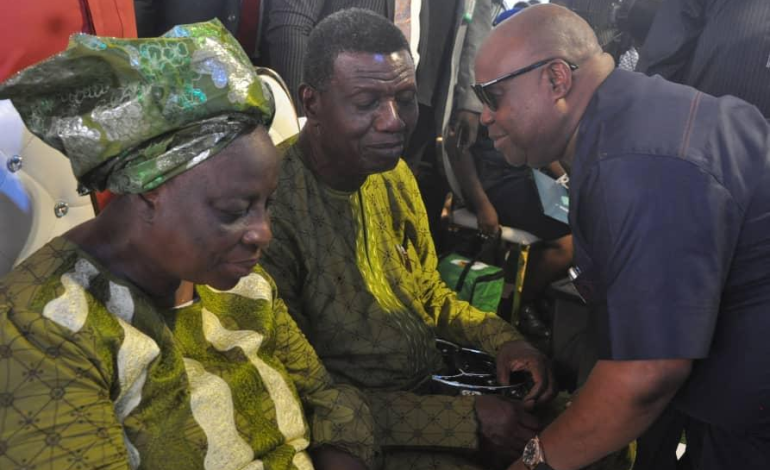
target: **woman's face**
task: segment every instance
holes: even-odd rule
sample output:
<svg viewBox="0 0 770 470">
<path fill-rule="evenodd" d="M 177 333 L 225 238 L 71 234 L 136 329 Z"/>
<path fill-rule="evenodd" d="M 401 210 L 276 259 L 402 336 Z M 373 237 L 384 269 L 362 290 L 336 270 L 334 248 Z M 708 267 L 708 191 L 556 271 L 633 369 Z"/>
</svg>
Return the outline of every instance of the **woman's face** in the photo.
<svg viewBox="0 0 770 470">
<path fill-rule="evenodd" d="M 177 177 L 158 189 L 152 218 L 153 252 L 165 272 L 179 279 L 209 285 L 220 290 L 226 290 L 235 286 L 241 277 L 248 275 L 256 264 L 261 250 L 266 247 L 272 237 L 268 208 L 270 198 L 277 186 L 278 154 L 264 127 L 260 127 L 252 133 L 239 138 L 219 154 Z"/>
</svg>

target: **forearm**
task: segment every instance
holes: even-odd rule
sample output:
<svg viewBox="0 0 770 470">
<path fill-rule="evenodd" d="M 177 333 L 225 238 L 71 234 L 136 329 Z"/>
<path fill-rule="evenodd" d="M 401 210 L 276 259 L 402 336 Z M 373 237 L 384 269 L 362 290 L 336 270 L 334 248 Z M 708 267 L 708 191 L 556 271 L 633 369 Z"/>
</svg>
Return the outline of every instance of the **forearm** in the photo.
<svg viewBox="0 0 770 470">
<path fill-rule="evenodd" d="M 579 469 L 621 448 L 642 434 L 660 414 L 689 375 L 691 360 L 658 360 L 654 361 L 599 361 L 571 406 L 540 435 L 546 460 L 550 466 L 557 470 Z"/>
<path fill-rule="evenodd" d="M 380 444 L 383 448 L 404 449 L 450 449 L 454 451 L 476 451 L 479 446 L 479 423 L 474 407 L 476 397 L 470 396 L 420 395 L 408 392 L 376 392 L 368 391 L 367 396 L 376 427 Z"/>
<path fill-rule="evenodd" d="M 476 212 L 483 207 L 492 206 L 478 176 L 473 156 L 469 151 L 464 151 L 456 150 L 456 154 L 450 160 L 455 174 L 464 196 Z"/>
<path fill-rule="evenodd" d="M 521 339 L 521 334 L 507 322 L 494 314 L 483 312 L 458 299 L 456 292 L 452 291 L 441 278 L 438 271 L 438 260 L 430 233 L 422 201 L 417 199 L 414 220 L 417 236 L 412 241 L 415 250 L 408 255 L 414 257 L 411 262 L 423 268 L 415 272 L 420 286 L 420 303 L 435 326 L 437 335 L 451 341 L 474 346 L 494 355 L 504 343 Z M 406 190 L 418 193 L 419 189 L 412 175 L 405 180 Z"/>
</svg>

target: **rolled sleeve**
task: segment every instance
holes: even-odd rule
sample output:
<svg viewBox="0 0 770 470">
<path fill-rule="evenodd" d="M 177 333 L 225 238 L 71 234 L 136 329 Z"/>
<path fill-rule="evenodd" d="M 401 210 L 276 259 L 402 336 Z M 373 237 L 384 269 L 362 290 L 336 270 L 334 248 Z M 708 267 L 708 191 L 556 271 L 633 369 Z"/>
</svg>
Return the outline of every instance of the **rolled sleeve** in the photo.
<svg viewBox="0 0 770 470">
<path fill-rule="evenodd" d="M 314 392 L 306 397 L 306 405 L 311 413 L 310 423 L 312 438 L 311 448 L 331 446 L 354 456 L 358 458 L 366 464 L 367 468 L 374 468 L 379 454 L 379 448 L 375 440 L 375 422 L 370 412 L 369 407 L 361 391 L 351 386 L 345 385 L 339 385 Z"/>
</svg>

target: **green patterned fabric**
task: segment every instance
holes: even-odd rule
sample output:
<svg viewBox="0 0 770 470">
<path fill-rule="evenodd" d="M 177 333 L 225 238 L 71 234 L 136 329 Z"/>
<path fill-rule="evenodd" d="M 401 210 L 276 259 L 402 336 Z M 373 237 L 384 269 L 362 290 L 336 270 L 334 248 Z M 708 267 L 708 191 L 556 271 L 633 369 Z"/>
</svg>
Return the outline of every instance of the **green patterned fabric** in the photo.
<svg viewBox="0 0 770 470">
<path fill-rule="evenodd" d="M 173 177 L 215 155 L 236 138 L 261 124 L 267 126 L 271 123 L 275 109 L 273 97 L 268 87 L 257 76 L 248 58 L 237 42 L 217 19 L 210 22 L 176 27 L 160 38 L 136 39 L 105 38 L 81 34 L 73 35 L 65 51 L 18 73 L 0 86 L 0 99 L 11 99 L 30 131 L 70 159 L 75 176 L 85 188 L 122 193 L 139 193 L 153 189 Z"/>
<path fill-rule="evenodd" d="M 352 453 L 371 465 L 375 456 L 373 421 L 365 398 L 353 386 L 334 386 L 313 350 L 286 310 L 271 279 L 259 268 L 227 293 L 196 285 L 199 300 L 181 309 L 159 309 L 134 286 L 112 276 L 74 245 L 59 237 L 44 247 L 0 281 L 0 423 L 0 469 L 184 469 L 312 469 L 306 449 L 327 444 Z"/>
<path fill-rule="evenodd" d="M 273 239 L 260 262 L 275 280 L 291 314 L 308 337 L 326 366 L 335 377 L 362 387 L 381 390 L 406 390 L 416 387 L 442 366 L 442 358 L 435 345 L 436 335 L 459 344 L 477 347 L 494 356 L 504 343 L 522 338 L 517 330 L 496 315 L 479 311 L 457 297 L 441 280 L 437 268 L 438 262 L 417 183 L 403 160 L 393 170 L 370 176 L 358 191 L 351 193 L 336 191 L 323 185 L 306 165 L 295 137 L 278 148 L 284 153 L 271 212 Z"/>
<path fill-rule="evenodd" d="M 305 163 L 295 138 L 280 148 L 284 153 L 271 216 L 274 237 L 263 257 L 262 264 L 274 278 L 291 313 L 337 382 L 353 384 L 366 392 L 377 427 L 377 438 L 384 451 L 386 468 L 399 468 L 398 452 L 417 448 L 466 452 L 478 449 L 478 427 L 473 398 L 428 395 L 414 392 L 444 364 L 435 344 L 436 335 L 495 354 L 504 343 L 522 338 L 510 324 L 492 314 L 483 313 L 462 300 L 438 278 L 437 261 L 423 204 L 413 175 L 402 160 L 394 170 L 370 176 L 359 190 L 350 194 L 332 190 L 319 181 Z M 460 458 L 460 469 L 471 464 Z M 445 462 L 427 457 L 426 462 Z"/>
</svg>

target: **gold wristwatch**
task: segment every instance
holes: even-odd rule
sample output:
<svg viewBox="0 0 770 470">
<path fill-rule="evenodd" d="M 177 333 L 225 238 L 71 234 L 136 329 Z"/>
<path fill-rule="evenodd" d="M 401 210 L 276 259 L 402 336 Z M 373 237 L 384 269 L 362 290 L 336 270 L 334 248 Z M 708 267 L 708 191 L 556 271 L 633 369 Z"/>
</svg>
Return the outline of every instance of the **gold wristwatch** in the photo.
<svg viewBox="0 0 770 470">
<path fill-rule="evenodd" d="M 530 470 L 554 470 L 545 462 L 545 455 L 538 436 L 534 436 L 526 445 L 522 453 L 522 463 Z"/>
</svg>

